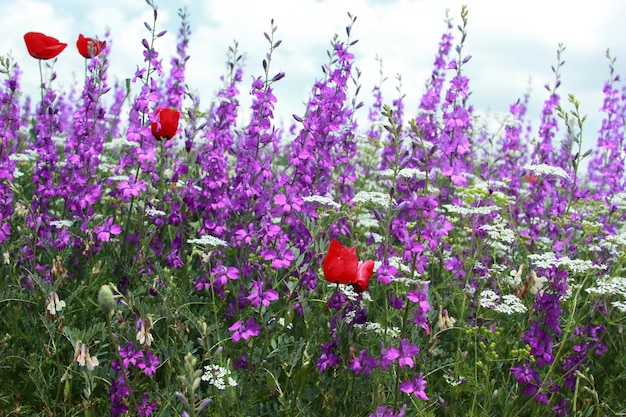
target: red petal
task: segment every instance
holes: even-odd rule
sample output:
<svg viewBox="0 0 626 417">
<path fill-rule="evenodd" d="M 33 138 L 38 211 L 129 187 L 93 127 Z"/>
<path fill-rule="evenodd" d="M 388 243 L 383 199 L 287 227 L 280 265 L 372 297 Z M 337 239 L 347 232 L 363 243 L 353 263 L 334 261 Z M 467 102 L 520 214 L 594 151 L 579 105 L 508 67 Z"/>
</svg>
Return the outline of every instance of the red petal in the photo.
<svg viewBox="0 0 626 417">
<path fill-rule="evenodd" d="M 345 284 L 353 282 L 357 279 L 358 271 L 358 259 L 356 253 L 356 248 L 345 247 L 338 240 L 332 240 L 330 244 L 329 250 L 323 262 L 323 271 L 326 280 L 333 283 Z"/>
<path fill-rule="evenodd" d="M 359 266 L 357 279 L 352 283 L 356 291 L 360 293 L 365 291 L 367 289 L 370 278 L 373 273 L 374 265 L 374 260 L 368 260 L 363 262 Z"/>
</svg>

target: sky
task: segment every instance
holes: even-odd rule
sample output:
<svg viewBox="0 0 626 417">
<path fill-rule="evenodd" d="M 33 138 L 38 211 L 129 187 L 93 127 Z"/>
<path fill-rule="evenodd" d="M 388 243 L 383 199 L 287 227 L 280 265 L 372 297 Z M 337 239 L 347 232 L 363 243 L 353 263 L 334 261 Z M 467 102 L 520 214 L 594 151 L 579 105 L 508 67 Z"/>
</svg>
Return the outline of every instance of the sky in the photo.
<svg viewBox="0 0 626 417">
<path fill-rule="evenodd" d="M 285 71 L 285 78 L 274 85 L 277 98 L 276 113 L 278 120 L 290 123 L 291 114 L 302 114 L 314 82 L 322 77 L 321 66 L 328 61 L 326 53 L 335 34 L 344 39 L 349 12 L 357 18 L 352 30 L 352 39 L 360 40 L 352 49 L 356 59 L 355 66 L 361 70 L 361 100 L 371 104 L 371 90 L 381 80 L 379 60 L 382 60 L 384 101 L 389 103 L 396 98 L 399 73 L 407 117 L 414 116 L 426 81 L 431 73 L 440 38 L 446 27 L 444 21 L 448 12 L 455 25 L 461 23 L 460 13 L 463 3 L 469 8 L 467 35 L 463 51 L 473 57 L 463 69 L 470 80 L 471 102 L 479 113 L 497 114 L 508 111 L 510 105 L 530 90 L 529 116 L 536 120 L 548 95 L 543 85 L 555 83 L 551 67 L 557 64 L 556 54 L 559 43 L 565 46 L 559 91 L 563 105 L 569 108 L 567 97 L 570 92 L 581 102 L 581 112 L 590 118 L 583 134 L 587 146 L 593 145 L 601 120 L 602 88 L 609 75 L 609 61 L 606 57 L 607 48 L 616 59 L 616 73 L 624 73 L 626 56 L 625 28 L 626 2 L 619 0 L 598 0 L 574 3 L 569 0 L 527 0 L 522 2 L 491 0 L 154 0 L 159 9 L 156 29 L 169 31 L 154 44 L 168 70 L 170 57 L 174 54 L 179 23 L 178 8 L 187 7 L 192 32 L 189 49 L 190 58 L 187 68 L 187 83 L 206 105 L 222 85 L 219 77 L 225 73 L 227 50 L 237 40 L 239 51 L 245 55 L 244 79 L 240 89 L 246 98 L 252 78 L 263 74 L 261 62 L 268 50 L 268 43 L 262 33 L 271 31 L 270 20 L 274 19 L 277 30 L 274 38 L 283 40 L 271 59 L 271 72 Z M 29 31 L 42 32 L 69 44 L 56 63 L 57 89 L 83 78 L 83 59 L 76 51 L 75 44 L 78 34 L 102 38 L 107 30 L 111 32 L 110 78 L 131 78 L 143 59 L 141 41 L 150 35 L 143 23 L 152 21 L 151 9 L 141 0 L 0 0 L 0 55 L 10 54 L 23 70 L 22 85 L 26 91 L 37 91 L 39 76 L 37 63 L 26 51 L 22 35 Z M 368 111 L 363 110 L 359 117 L 364 121 Z M 455 28 L 455 41 L 461 37 Z"/>
</svg>

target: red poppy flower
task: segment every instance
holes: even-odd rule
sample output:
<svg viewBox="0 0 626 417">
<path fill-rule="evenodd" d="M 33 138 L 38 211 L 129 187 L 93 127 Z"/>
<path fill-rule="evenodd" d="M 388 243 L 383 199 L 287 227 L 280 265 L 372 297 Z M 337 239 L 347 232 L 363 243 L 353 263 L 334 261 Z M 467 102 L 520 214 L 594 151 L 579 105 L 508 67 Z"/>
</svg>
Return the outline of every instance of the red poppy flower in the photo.
<svg viewBox="0 0 626 417">
<path fill-rule="evenodd" d="M 41 59 L 46 60 L 54 58 L 60 54 L 64 50 L 67 45 L 66 43 L 59 42 L 56 38 L 50 37 L 38 32 L 27 32 L 24 36 L 25 43 L 28 51 L 31 56 L 37 59 Z"/>
<path fill-rule="evenodd" d="M 358 258 L 356 252 L 356 248 L 346 247 L 336 240 L 332 240 L 327 254 L 323 263 L 323 272 L 326 280 L 333 283 L 346 284 L 351 284 L 355 289 L 359 293 L 366 290 L 374 267 L 374 261 L 368 260 L 359 264 Z"/>
<path fill-rule="evenodd" d="M 180 114 L 177 110 L 169 108 L 157 108 L 154 114 L 155 120 L 151 125 L 151 130 L 154 136 L 158 139 L 171 139 L 177 133 Z"/>
<path fill-rule="evenodd" d="M 77 48 L 79 52 L 83 57 L 87 58 L 91 58 L 100 54 L 100 52 L 106 48 L 106 41 L 95 40 L 91 38 L 85 37 L 81 34 L 80 34 L 76 43 Z"/>
</svg>

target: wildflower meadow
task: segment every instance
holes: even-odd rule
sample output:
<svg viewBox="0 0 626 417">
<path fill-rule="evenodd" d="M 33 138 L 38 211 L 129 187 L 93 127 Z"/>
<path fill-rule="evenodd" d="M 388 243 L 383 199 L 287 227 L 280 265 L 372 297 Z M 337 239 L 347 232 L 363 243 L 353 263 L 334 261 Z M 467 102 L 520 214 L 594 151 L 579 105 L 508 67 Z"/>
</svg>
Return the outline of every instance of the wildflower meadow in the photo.
<svg viewBox="0 0 626 417">
<path fill-rule="evenodd" d="M 577 100 L 560 86 L 565 49 L 555 45 L 555 62 L 545 62 L 548 78 L 541 115 L 527 115 L 528 95 L 511 98 L 509 115 L 491 121 L 475 112 L 465 68 L 473 63 L 463 47 L 472 26 L 467 7 L 441 18 L 442 34 L 424 90 L 383 97 L 381 85 L 362 86 L 352 49 L 360 30 L 355 15 L 347 15 L 345 32 L 332 36 L 327 58 L 306 100 L 306 110 L 284 123 L 276 123 L 274 86 L 286 76 L 271 65 L 281 46 L 278 22 L 268 21 L 267 52 L 262 63 L 245 67 L 237 44 L 227 47 L 223 77 L 206 81 L 220 87 L 215 97 L 201 97 L 184 83 L 191 29 L 187 12 L 181 8 L 178 34 L 160 31 L 157 4 L 146 0 L 154 19 L 148 22 L 136 73 L 128 78 L 108 73 L 109 53 L 116 43 L 106 34 L 76 34 L 76 42 L 37 32 L 22 34 L 32 60 L 18 62 L 0 50 L 0 416 L 626 416 L 626 240 L 625 143 L 626 89 L 608 52 L 600 131 L 588 131 Z M 54 64 L 68 53 L 85 57 L 80 80 L 64 91 L 56 88 Z M 25 77 L 41 80 L 39 92 L 29 97 L 19 86 Z M 159 50 L 159 40 L 177 35 L 176 51 Z M 404 109 L 405 95 L 419 95 L 419 109 Z M 249 94 L 251 106 L 242 110 L 240 101 Z M 583 152 L 583 138 L 596 146 Z"/>
</svg>

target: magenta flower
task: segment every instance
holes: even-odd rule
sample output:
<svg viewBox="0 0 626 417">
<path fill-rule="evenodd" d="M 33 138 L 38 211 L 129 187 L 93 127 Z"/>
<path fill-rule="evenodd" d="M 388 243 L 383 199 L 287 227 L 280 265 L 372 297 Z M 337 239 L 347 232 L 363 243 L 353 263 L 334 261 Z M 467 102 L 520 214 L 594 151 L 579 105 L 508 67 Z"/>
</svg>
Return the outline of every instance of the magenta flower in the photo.
<svg viewBox="0 0 626 417">
<path fill-rule="evenodd" d="M 230 331 L 234 332 L 232 338 L 233 342 L 237 342 L 242 339 L 247 340 L 252 336 L 257 336 L 260 332 L 260 326 L 255 322 L 253 318 L 248 318 L 245 323 L 240 320 L 233 324 L 229 329 Z"/>
<path fill-rule="evenodd" d="M 146 376 L 150 376 L 156 372 L 156 368 L 160 363 L 158 357 L 151 351 L 145 351 L 145 356 L 141 358 L 137 361 L 137 367 L 143 370 Z"/>
<path fill-rule="evenodd" d="M 414 366 L 413 357 L 419 354 L 420 350 L 418 347 L 410 343 L 409 339 L 403 338 L 405 339 L 401 339 L 399 348 L 390 347 L 386 349 L 383 344 L 381 351 L 381 364 L 390 365 L 397 358 L 399 366 L 403 368 L 408 367 L 413 368 Z"/>
<path fill-rule="evenodd" d="M 278 292 L 272 289 L 266 290 L 264 288 L 265 283 L 260 280 L 253 280 L 251 293 L 247 297 L 247 299 L 253 307 L 258 307 L 261 303 L 267 308 L 271 302 L 278 300 L 279 297 Z"/>
<path fill-rule="evenodd" d="M 94 233 L 96 236 L 98 241 L 102 242 L 106 242 L 110 240 L 111 235 L 119 235 L 122 231 L 121 227 L 117 224 L 113 224 L 113 218 L 108 218 L 110 219 L 105 220 L 103 224 L 99 226 L 94 229 Z"/>
<path fill-rule="evenodd" d="M 412 380 L 404 381 L 400 383 L 400 390 L 408 394 L 414 394 L 416 397 L 425 401 L 428 401 L 429 399 L 425 392 L 425 388 L 427 383 L 423 378 L 423 371 L 417 377 L 415 373 Z"/>
</svg>

